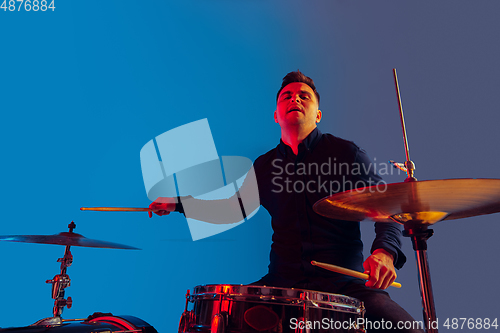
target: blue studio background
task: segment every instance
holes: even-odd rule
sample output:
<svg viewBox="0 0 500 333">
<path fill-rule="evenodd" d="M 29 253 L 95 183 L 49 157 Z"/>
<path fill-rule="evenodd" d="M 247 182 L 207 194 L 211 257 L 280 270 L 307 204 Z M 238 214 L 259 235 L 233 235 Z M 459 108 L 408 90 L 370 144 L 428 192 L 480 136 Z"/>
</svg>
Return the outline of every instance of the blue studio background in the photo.
<svg viewBox="0 0 500 333">
<path fill-rule="evenodd" d="M 377 164 L 391 159 L 404 161 L 404 151 L 391 68 L 397 67 L 406 119 L 410 150 L 419 180 L 451 178 L 500 178 L 499 128 L 500 44 L 498 39 L 500 2 L 494 1 L 399 1 L 295 0 L 81 1 L 55 0 L 55 11 L 0 10 L 1 51 L 0 56 L 1 234 L 55 234 L 66 230 L 72 219 L 83 236 L 139 247 L 141 251 L 73 247 L 74 264 L 67 270 L 73 284 L 65 292 L 74 299 L 73 307 L 62 314 L 64 318 L 83 318 L 96 311 L 133 315 L 149 322 L 160 332 L 176 332 L 187 290 L 201 284 L 249 283 L 266 274 L 271 237 L 270 218 L 264 209 L 243 225 L 207 239 L 192 242 L 183 215 L 148 218 L 146 213 L 81 212 L 81 206 L 122 206 L 145 207 L 149 204 L 142 180 L 139 156 L 140 148 L 158 134 L 195 120 L 208 118 L 219 156 L 238 155 L 253 159 L 277 145 L 280 133 L 273 119 L 276 92 L 285 74 L 298 68 L 314 79 L 320 93 L 323 118 L 319 129 L 353 141 L 365 148 Z M 500 222 L 499 214 L 438 223 L 429 244 L 429 257 L 440 329 L 446 318 L 498 318 L 498 266 Z M 51 315 L 50 285 L 44 283 L 60 271 L 56 259 L 63 256 L 63 246 L 1 242 L 0 327 L 24 326 Z M 398 275 L 403 289 L 391 289 L 391 296 L 417 319 L 422 318 L 414 256 L 409 239 L 403 239 L 408 262 Z M 372 222 L 362 223 L 366 255 L 373 237 Z M 385 176 L 388 182 L 403 181 L 404 175 Z"/>
</svg>

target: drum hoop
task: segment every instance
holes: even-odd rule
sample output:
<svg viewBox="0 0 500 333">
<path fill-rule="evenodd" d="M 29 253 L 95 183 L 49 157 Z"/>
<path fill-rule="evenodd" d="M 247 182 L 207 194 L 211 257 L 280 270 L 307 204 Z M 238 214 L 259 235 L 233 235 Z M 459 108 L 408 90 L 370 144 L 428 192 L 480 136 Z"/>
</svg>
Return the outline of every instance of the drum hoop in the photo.
<svg viewBox="0 0 500 333">
<path fill-rule="evenodd" d="M 126 331 L 117 331 L 120 332 L 141 332 L 141 329 L 138 328 L 134 325 L 128 321 L 122 318 L 115 316 L 110 315 L 112 316 L 102 316 L 91 319 L 88 323 L 97 323 L 101 322 L 111 324 L 116 326 L 118 325 L 122 327 Z"/>
<path fill-rule="evenodd" d="M 294 306 L 303 306 L 305 303 L 306 307 L 325 309 L 332 309 L 343 312 L 352 313 L 360 313 L 363 307 L 362 302 L 355 298 L 343 295 L 293 288 L 285 288 L 250 285 L 233 285 L 225 284 L 217 285 L 211 284 L 209 285 L 200 285 L 195 287 L 192 294 L 188 296 L 188 301 L 193 302 L 199 300 L 223 299 L 237 301 L 251 301 L 249 302 L 268 304 L 274 302 L 280 304 L 286 304 Z"/>
</svg>

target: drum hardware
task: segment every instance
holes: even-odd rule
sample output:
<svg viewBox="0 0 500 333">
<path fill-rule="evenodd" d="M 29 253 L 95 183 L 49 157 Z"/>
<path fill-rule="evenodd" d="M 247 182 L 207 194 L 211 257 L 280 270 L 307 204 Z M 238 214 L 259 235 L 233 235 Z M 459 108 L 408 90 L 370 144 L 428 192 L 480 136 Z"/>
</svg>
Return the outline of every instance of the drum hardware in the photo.
<svg viewBox="0 0 500 333">
<path fill-rule="evenodd" d="M 403 236 L 411 238 L 413 248 L 416 254 L 417 265 L 419 280 L 419 287 L 421 294 L 424 320 L 427 332 L 438 332 L 437 328 L 433 329 L 431 323 L 436 322 L 437 318 L 435 307 L 427 255 L 427 239 L 433 235 L 433 230 L 424 225 L 420 226 L 410 223 L 405 225 Z M 405 126 L 404 117 L 396 69 L 393 67 L 393 73 L 399 108 L 405 149 L 406 159 L 405 166 L 407 174 L 406 182 L 413 182 L 418 180 L 413 175 L 415 167 L 414 163 L 410 159 L 408 143 Z M 407 221 L 420 221 L 417 216 L 410 214 L 410 219 Z M 413 199 L 418 199 L 418 193 L 413 193 Z M 399 220 L 392 218 L 397 222 Z"/>
<path fill-rule="evenodd" d="M 191 322 L 193 320 L 191 311 L 188 311 L 188 306 L 190 298 L 190 290 L 188 289 L 185 297 L 186 297 L 185 309 L 181 316 L 178 331 L 180 332 L 184 332 L 187 328 L 187 324 Z"/>
<path fill-rule="evenodd" d="M 438 330 L 432 328 L 431 322 L 435 323 L 437 319 L 430 275 L 427 253 L 427 239 L 433 235 L 433 230 L 424 225 L 420 226 L 409 224 L 405 224 L 403 236 L 411 238 L 413 249 L 415 250 L 419 280 L 419 288 L 421 293 L 423 312 L 426 330 L 429 332 L 438 332 Z M 402 106 L 396 69 L 394 67 L 393 73 L 397 96 L 405 148 L 406 159 L 405 166 L 407 174 L 406 182 L 413 182 L 418 180 L 413 175 L 415 167 L 414 163 L 410 160 L 410 156 Z M 420 221 L 418 216 L 411 215 L 409 221 Z M 418 200 L 418 194 L 414 193 L 413 198 Z M 399 220 L 392 218 L 397 222 Z"/>
<path fill-rule="evenodd" d="M 120 244 L 102 241 L 89 239 L 72 231 L 76 228 L 76 224 L 72 221 L 68 226 L 70 232 L 63 232 L 56 235 L 20 235 L 0 236 L 0 241 L 8 241 L 30 243 L 37 243 L 48 244 L 65 245 L 65 252 L 63 258 L 58 258 L 57 262 L 61 262 L 60 273 L 54 276 L 53 280 L 47 280 L 46 283 L 52 284 L 52 298 L 55 300 L 52 312 L 53 316 L 38 321 L 33 325 L 55 326 L 60 325 L 67 320 L 61 318 L 64 307 L 70 309 L 73 303 L 71 297 L 65 298 L 65 289 L 71 285 L 71 280 L 67 273 L 67 268 L 71 266 L 73 262 L 73 257 L 70 250 L 71 246 L 125 249 L 136 249 L 138 248 Z"/>
<path fill-rule="evenodd" d="M 68 299 L 64 299 L 65 292 L 65 288 L 69 287 L 71 281 L 69 277 L 66 273 L 68 267 L 70 267 L 73 261 L 73 257 L 70 250 L 70 245 L 66 245 L 65 250 L 64 258 L 60 258 L 56 261 L 61 263 L 61 270 L 60 274 L 56 275 L 52 280 L 47 280 L 46 283 L 52 283 L 52 297 L 55 301 L 53 311 L 53 318 L 60 318 L 62 314 L 64 307 L 67 306 L 69 310 L 72 305 L 72 300 L 70 296 Z M 73 221 L 68 225 L 69 229 L 69 233 L 72 233 L 74 228 L 77 227 Z"/>
<path fill-rule="evenodd" d="M 300 295 L 300 299 L 302 303 L 302 311 L 303 315 L 304 316 L 299 319 L 303 322 L 306 322 L 310 317 L 309 312 L 309 308 L 307 302 L 307 296 L 306 292 L 302 292 Z M 305 326 L 301 327 L 300 326 L 295 329 L 295 333 L 310 333 L 310 330 L 306 324 Z"/>
<path fill-rule="evenodd" d="M 210 333 L 225 333 L 226 327 L 228 323 L 228 315 L 227 311 L 229 310 L 227 304 L 229 302 L 223 302 L 223 298 L 222 293 L 218 295 L 219 312 L 215 314 L 212 318 L 211 324 L 211 328 Z M 215 294 L 213 298 L 216 298 Z M 224 304 L 224 309 L 223 307 Z"/>
<path fill-rule="evenodd" d="M 212 319 L 211 324 L 210 333 L 225 333 L 227 314 L 226 312 L 222 312 L 214 315 Z"/>
<path fill-rule="evenodd" d="M 404 163 L 399 163 L 392 160 L 388 160 L 390 161 L 388 162 L 394 166 L 394 168 L 396 168 L 406 173 L 408 173 L 408 169 L 406 167 Z M 414 165 L 413 166 L 414 168 Z"/>
<path fill-rule="evenodd" d="M 410 159 L 410 157 L 407 137 L 404 117 L 402 104 L 397 76 L 397 72 L 395 68 L 393 68 L 393 74 L 395 85 L 397 97 L 401 123 L 405 150 L 406 160 L 404 164 L 404 169 L 406 169 L 407 177 L 405 182 L 414 181 L 418 181 L 414 176 L 415 165 Z"/>
</svg>

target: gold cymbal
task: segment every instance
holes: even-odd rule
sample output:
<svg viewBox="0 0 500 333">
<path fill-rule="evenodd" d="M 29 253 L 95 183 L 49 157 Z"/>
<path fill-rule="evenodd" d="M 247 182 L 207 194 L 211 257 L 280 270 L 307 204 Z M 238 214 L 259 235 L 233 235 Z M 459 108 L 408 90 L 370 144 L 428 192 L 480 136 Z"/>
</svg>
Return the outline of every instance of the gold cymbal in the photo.
<svg viewBox="0 0 500 333">
<path fill-rule="evenodd" d="M 323 216 L 336 219 L 352 221 L 360 221 L 367 218 L 377 222 L 398 222 L 402 224 L 414 223 L 428 225 L 443 220 L 457 219 L 500 212 L 500 179 L 446 179 L 440 180 L 417 181 L 365 187 L 331 195 L 320 200 L 314 204 L 313 208 L 315 212 Z"/>
</svg>

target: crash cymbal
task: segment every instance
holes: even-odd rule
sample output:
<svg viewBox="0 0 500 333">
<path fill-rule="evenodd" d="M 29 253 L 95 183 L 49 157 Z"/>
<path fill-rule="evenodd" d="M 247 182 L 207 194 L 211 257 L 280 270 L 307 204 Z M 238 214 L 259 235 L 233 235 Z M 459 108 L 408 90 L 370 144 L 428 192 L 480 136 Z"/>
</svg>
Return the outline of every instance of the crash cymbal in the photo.
<svg viewBox="0 0 500 333">
<path fill-rule="evenodd" d="M 138 248 L 110 242 L 90 239 L 83 236 L 77 233 L 69 232 L 62 232 L 55 235 L 16 235 L 0 236 L 0 241 L 22 242 L 27 243 L 53 244 L 60 245 L 102 248 L 123 249 L 133 249 L 138 250 Z"/>
<path fill-rule="evenodd" d="M 342 220 L 359 221 L 367 218 L 377 222 L 398 222 L 403 224 L 412 223 L 428 225 L 443 220 L 450 220 L 500 212 L 500 179 L 445 179 L 387 184 L 356 189 L 331 195 L 320 200 L 313 206 L 314 211 L 323 216 Z"/>
</svg>

